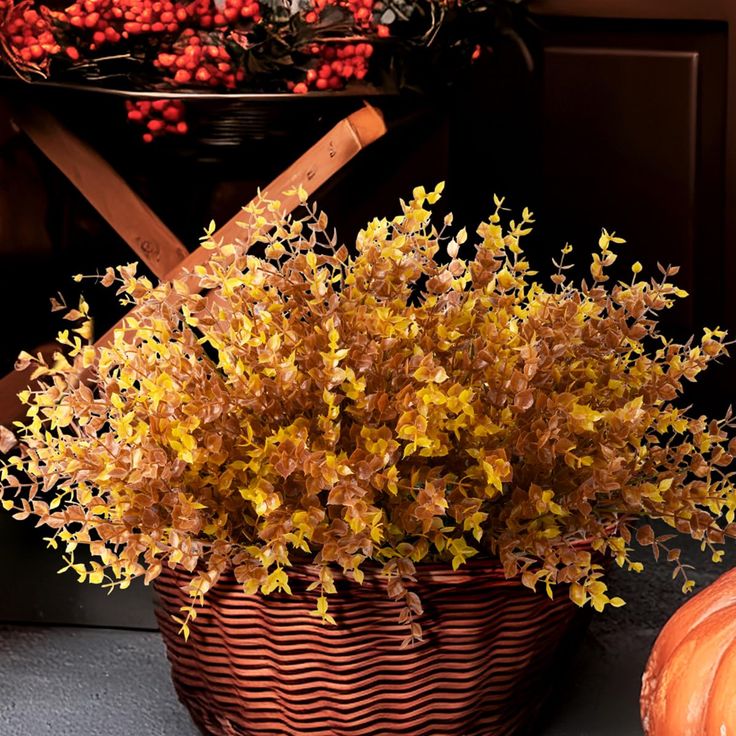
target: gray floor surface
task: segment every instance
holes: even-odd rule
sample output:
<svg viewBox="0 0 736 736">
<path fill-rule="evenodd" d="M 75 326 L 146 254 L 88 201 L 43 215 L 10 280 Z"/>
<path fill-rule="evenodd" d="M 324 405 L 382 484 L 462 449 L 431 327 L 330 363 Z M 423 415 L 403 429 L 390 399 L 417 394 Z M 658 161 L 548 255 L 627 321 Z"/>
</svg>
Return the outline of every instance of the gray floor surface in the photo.
<svg viewBox="0 0 736 736">
<path fill-rule="evenodd" d="M 0 632 L 0 732 L 3 736 L 196 736 L 198 732 L 177 700 L 169 679 L 168 667 L 159 634 L 153 632 L 57 627 L 1 627 Z M 638 680 L 652 636 L 653 632 L 632 639 L 626 649 L 610 648 L 591 633 L 577 658 L 569 689 L 570 698 L 556 706 L 552 722 L 539 736 L 633 736 L 640 733 L 637 710 Z"/>
</svg>

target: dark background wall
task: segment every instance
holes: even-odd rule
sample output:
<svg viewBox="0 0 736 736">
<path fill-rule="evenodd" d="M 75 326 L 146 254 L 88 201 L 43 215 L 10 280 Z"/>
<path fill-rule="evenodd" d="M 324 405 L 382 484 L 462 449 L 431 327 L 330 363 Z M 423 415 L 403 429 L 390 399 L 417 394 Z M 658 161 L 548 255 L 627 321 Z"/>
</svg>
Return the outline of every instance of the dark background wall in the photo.
<svg viewBox="0 0 736 736">
<path fill-rule="evenodd" d="M 602 226 L 627 238 L 622 276 L 635 259 L 652 269 L 658 262 L 682 265 L 678 281 L 693 297 L 668 319 L 668 331 L 680 336 L 713 324 L 736 329 L 734 259 L 736 176 L 736 83 L 734 41 L 736 14 L 727 3 L 707 0 L 539 0 L 532 23 L 523 33 L 535 66 L 532 72 L 511 40 L 477 63 L 451 96 L 432 105 L 413 101 L 383 101 L 391 127 L 387 137 L 366 151 L 320 192 L 320 201 L 347 242 L 370 216 L 391 214 L 414 185 L 448 180 L 446 201 L 459 222 L 475 223 L 488 214 L 493 193 L 504 194 L 515 211 L 528 205 L 537 215 L 537 228 L 530 241 L 532 259 L 541 269 L 566 241 L 575 245 L 578 263 L 586 264 Z M 58 290 L 74 294 L 69 275 L 129 259 L 129 251 L 86 203 L 23 137 L 6 130 L 0 142 L 0 312 L 3 316 L 4 339 L 0 347 L 0 372 L 8 369 L 17 351 L 48 340 L 56 332 L 47 312 L 48 297 Z M 262 119 L 270 135 L 234 149 L 208 149 L 207 155 L 134 145 L 98 105 L 78 108 L 69 122 L 85 133 L 184 242 L 191 246 L 211 216 L 221 223 L 345 111 L 335 108 L 322 116 L 275 109 Z M 7 591 L 0 601 L 0 620 L 70 622 L 98 625 L 153 626 L 146 591 L 141 588 L 111 596 L 56 573 L 57 557 L 38 543 L 39 531 L 0 516 L 0 589 Z M 609 617 L 612 626 L 660 622 L 681 600 L 665 564 L 634 579 L 621 580 L 631 606 Z M 692 395 L 697 406 L 720 412 L 732 401 L 736 362 L 716 369 Z M 119 315 L 113 301 L 92 299 L 102 327 Z M 711 580 L 717 570 L 703 563 L 701 580 Z"/>
</svg>

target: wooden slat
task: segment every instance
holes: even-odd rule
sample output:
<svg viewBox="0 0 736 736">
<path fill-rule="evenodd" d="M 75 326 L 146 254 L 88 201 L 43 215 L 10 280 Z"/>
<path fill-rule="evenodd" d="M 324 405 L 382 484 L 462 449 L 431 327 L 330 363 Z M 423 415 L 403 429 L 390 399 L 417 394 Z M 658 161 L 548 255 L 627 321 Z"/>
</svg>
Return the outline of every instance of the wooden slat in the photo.
<svg viewBox="0 0 736 736">
<path fill-rule="evenodd" d="M 30 382 L 30 378 L 35 366 L 33 366 L 21 371 L 12 371 L 0 380 L 0 454 L 9 451 L 14 445 L 11 436 L 10 425 L 24 415 L 24 408 L 17 398 L 19 393 L 27 388 Z M 40 352 L 48 362 L 52 362 L 53 354 L 59 351 L 59 346 L 54 343 L 49 343 L 41 346 L 30 352 L 36 355 Z"/>
<path fill-rule="evenodd" d="M 76 187 L 157 277 L 162 278 L 187 256 L 188 251 L 167 227 L 98 153 L 59 123 L 55 117 L 43 109 L 17 104 L 13 109 L 13 118 L 18 126 Z"/>
<path fill-rule="evenodd" d="M 386 127 L 381 113 L 367 104 L 363 108 L 343 119 L 304 154 L 261 191 L 263 196 L 281 200 L 282 211 L 291 212 L 299 205 L 298 195 L 286 195 L 288 190 L 301 184 L 310 196 L 364 148 L 385 134 Z M 227 243 L 237 241 L 243 232 L 243 225 L 249 216 L 241 211 L 213 234 L 213 239 Z M 206 262 L 212 251 L 199 247 L 168 273 L 166 280 L 178 279 L 187 271 Z M 95 343 L 99 345 L 108 344 L 112 339 L 115 330 L 122 327 L 123 318 Z"/>
<path fill-rule="evenodd" d="M 310 196 L 364 148 L 385 134 L 386 129 L 382 114 L 367 103 L 363 108 L 343 119 L 304 154 L 262 190 L 262 196 L 280 200 L 284 211 L 291 212 L 300 204 L 297 195 L 285 195 L 287 191 L 301 185 Z M 237 241 L 243 231 L 241 224 L 247 218 L 241 211 L 215 232 L 214 239 L 227 243 Z M 183 272 L 203 263 L 209 258 L 210 252 L 199 247 L 166 275 L 168 280 L 178 278 Z"/>
</svg>

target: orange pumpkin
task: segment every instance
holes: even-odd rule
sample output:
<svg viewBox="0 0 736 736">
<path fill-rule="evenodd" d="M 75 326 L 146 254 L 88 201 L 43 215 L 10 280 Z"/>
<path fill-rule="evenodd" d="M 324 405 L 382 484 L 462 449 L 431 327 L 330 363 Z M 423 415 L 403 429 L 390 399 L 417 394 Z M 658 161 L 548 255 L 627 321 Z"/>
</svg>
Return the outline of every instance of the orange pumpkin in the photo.
<svg viewBox="0 0 736 736">
<path fill-rule="evenodd" d="M 681 607 L 666 624 L 654 645 L 643 678 L 641 698 L 641 713 L 645 734 L 649 736 L 736 736 L 736 568 L 724 575 Z"/>
</svg>

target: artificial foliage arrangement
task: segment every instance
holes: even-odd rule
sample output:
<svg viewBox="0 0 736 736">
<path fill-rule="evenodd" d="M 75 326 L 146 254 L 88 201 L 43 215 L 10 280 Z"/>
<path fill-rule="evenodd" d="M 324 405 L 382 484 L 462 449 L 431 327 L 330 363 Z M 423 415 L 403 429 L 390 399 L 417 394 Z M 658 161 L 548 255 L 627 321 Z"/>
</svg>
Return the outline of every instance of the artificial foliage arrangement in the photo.
<svg viewBox="0 0 736 736">
<path fill-rule="evenodd" d="M 30 0 L 4 0 L 0 4 L 0 59 L 19 75 L 28 80 L 48 78 L 54 81 L 113 85 L 123 89 L 161 91 L 184 90 L 197 91 L 286 92 L 332 91 L 370 80 L 381 85 L 387 76 L 397 77 L 400 87 L 407 83 L 406 66 L 417 72 L 431 54 L 435 75 L 449 75 L 493 45 L 502 34 L 512 33 L 523 0 L 300 0 L 294 3 L 280 0 L 81 0 L 67 6 Z M 146 124 L 145 141 L 165 133 L 187 133 L 179 101 L 141 99 L 128 102 L 129 119 Z M 429 81 L 414 78 L 413 85 Z"/>
<path fill-rule="evenodd" d="M 39 356 L 21 355 L 18 368 L 34 364 L 37 384 L 22 394 L 29 418 L 19 430 L 21 450 L 2 465 L 3 506 L 20 520 L 32 517 L 51 529 L 47 544 L 64 552 L 65 565 L 83 581 L 122 589 L 138 576 L 151 583 L 165 566 L 186 572 L 191 603 L 179 619 L 185 635 L 201 601 L 227 570 L 248 594 L 289 593 L 291 570 L 310 570 L 316 618 L 328 624 L 336 570 L 361 584 L 366 569 L 385 580 L 388 597 L 400 602 L 409 642 L 421 638 L 422 602 L 411 588 L 419 566 L 432 561 L 459 570 L 472 558 L 498 558 L 505 575 L 533 588 L 599 609 L 624 602 L 608 594 L 603 557 L 635 572 L 642 570 L 636 547 L 665 552 L 687 590 L 693 585 L 668 535 L 658 535 L 642 519 L 654 519 L 697 540 L 718 560 L 725 538 L 736 536 L 733 420 L 692 416 L 678 402 L 685 385 L 727 352 L 724 331 L 706 329 L 700 340 L 676 343 L 658 330 L 658 315 L 686 293 L 669 281 L 677 268 L 662 268 L 660 277 L 645 281 L 636 262 L 629 283 L 608 280 L 621 238 L 603 231 L 586 280 L 576 285 L 567 277 L 570 246 L 564 246 L 549 287 L 539 282 L 519 243 L 531 230 L 532 212 L 505 224 L 501 199 L 472 246 L 465 229 L 454 231 L 451 214 L 433 224 L 431 209 L 442 193 L 442 185 L 429 192 L 419 186 L 393 219 L 374 219 L 358 234 L 353 255 L 329 233 L 327 216 L 305 199 L 297 215 L 283 215 L 279 202 L 260 199 L 246 208 L 242 238 L 236 243 L 212 242 L 213 222 L 203 238 L 212 260 L 172 283 L 153 284 L 131 263 L 95 277 L 135 308 L 108 346 L 91 345 L 87 304 L 65 313 L 72 326 L 57 337 L 61 347 L 53 366 Z"/>
</svg>

